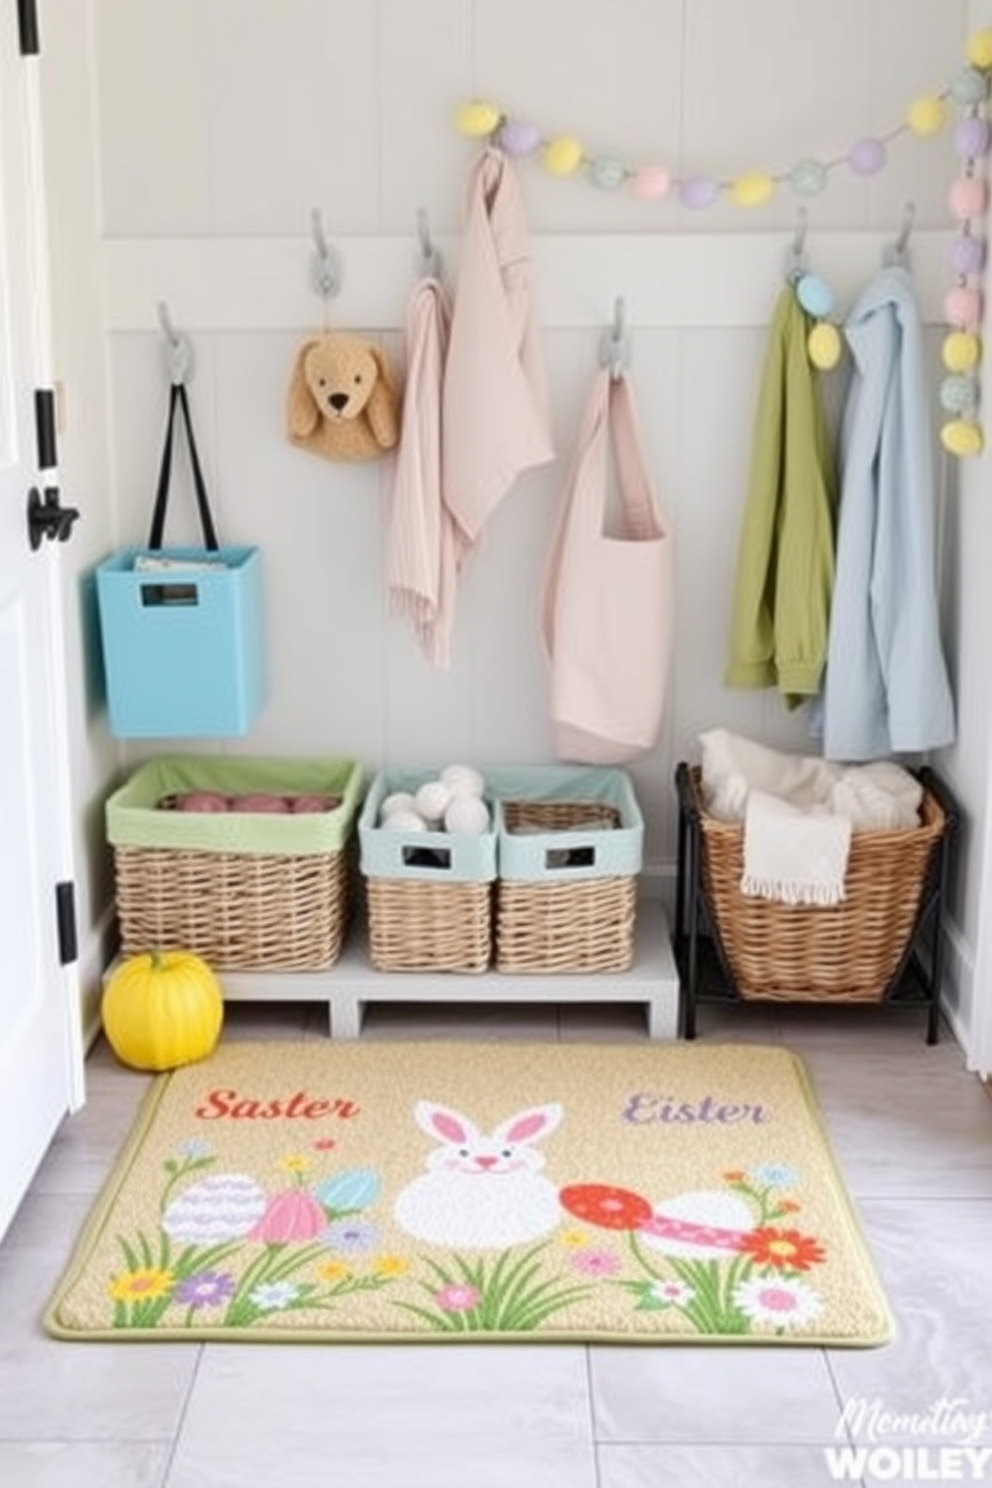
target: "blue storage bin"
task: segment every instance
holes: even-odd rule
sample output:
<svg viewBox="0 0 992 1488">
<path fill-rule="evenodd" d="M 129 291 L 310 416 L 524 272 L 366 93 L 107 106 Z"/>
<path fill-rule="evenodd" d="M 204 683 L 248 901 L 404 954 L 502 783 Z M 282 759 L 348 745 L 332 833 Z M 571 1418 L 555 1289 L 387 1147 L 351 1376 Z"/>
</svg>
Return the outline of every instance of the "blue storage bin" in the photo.
<svg viewBox="0 0 992 1488">
<path fill-rule="evenodd" d="M 218 549 L 132 547 L 118 551 L 97 566 L 96 579 L 110 731 L 117 738 L 225 738 L 245 735 L 266 699 L 261 550 L 248 546 L 223 546 Z M 134 569 L 136 558 L 168 559 L 171 564 L 190 563 L 190 568 Z M 209 560 L 221 560 L 226 566 L 212 570 L 195 566 Z"/>
</svg>

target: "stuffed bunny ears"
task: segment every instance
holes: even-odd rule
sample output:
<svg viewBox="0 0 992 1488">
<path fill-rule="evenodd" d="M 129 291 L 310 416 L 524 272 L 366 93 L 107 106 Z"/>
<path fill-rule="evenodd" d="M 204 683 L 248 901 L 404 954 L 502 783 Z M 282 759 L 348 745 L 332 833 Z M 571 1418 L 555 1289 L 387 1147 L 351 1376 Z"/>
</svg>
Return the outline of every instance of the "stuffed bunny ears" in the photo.
<svg viewBox="0 0 992 1488">
<path fill-rule="evenodd" d="M 330 332 L 305 340 L 296 353 L 287 402 L 287 434 L 291 443 L 330 460 L 357 461 L 377 458 L 397 445 L 400 429 L 399 397 L 395 377 L 382 350 L 358 337 L 340 332 Z"/>
</svg>

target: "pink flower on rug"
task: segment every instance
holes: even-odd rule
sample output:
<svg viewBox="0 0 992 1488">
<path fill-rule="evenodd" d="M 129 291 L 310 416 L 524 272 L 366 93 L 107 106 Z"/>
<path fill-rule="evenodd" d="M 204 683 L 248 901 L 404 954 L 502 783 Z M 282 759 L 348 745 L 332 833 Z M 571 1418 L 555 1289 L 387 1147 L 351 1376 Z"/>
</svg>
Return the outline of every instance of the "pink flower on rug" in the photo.
<svg viewBox="0 0 992 1488">
<path fill-rule="evenodd" d="M 802 1325 L 813 1321 L 822 1309 L 822 1301 L 816 1292 L 806 1283 L 798 1279 L 775 1278 L 753 1278 L 739 1283 L 734 1292 L 734 1303 L 746 1317 L 755 1322 L 772 1324 L 779 1328 Z"/>
<path fill-rule="evenodd" d="M 578 1250 L 571 1258 L 570 1263 L 573 1269 L 591 1278 L 596 1278 L 613 1275 L 621 1269 L 621 1261 L 614 1255 L 606 1250 Z"/>
<path fill-rule="evenodd" d="M 453 1284 L 444 1288 L 436 1294 L 436 1300 L 439 1306 L 446 1311 L 453 1312 L 467 1312 L 474 1308 L 481 1299 L 481 1294 L 476 1288 L 466 1284 Z"/>
<path fill-rule="evenodd" d="M 269 1244 L 282 1244 L 294 1241 L 308 1241 L 319 1235 L 326 1225 L 326 1216 L 320 1205 L 304 1190 L 297 1188 L 278 1192 L 270 1199 L 263 1215 L 248 1234 L 247 1239 Z"/>
</svg>

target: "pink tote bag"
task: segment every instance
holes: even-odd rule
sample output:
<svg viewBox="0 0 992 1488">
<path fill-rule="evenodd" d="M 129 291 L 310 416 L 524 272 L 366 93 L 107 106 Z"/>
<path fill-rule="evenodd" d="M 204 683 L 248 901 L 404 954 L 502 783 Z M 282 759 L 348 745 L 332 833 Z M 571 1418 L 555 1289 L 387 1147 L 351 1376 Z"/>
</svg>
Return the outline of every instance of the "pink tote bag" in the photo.
<svg viewBox="0 0 992 1488">
<path fill-rule="evenodd" d="M 660 516 L 653 486 L 645 466 L 632 388 L 625 373 L 614 375 L 606 368 L 597 375 L 585 408 L 570 471 L 562 495 L 546 571 L 542 607 L 542 633 L 550 669 L 551 708 L 556 753 L 560 759 L 591 764 L 621 764 L 650 749 L 658 740 L 664 708 L 672 630 L 673 559 L 671 538 Z M 611 443 L 619 498 L 614 512 L 609 499 Z"/>
</svg>

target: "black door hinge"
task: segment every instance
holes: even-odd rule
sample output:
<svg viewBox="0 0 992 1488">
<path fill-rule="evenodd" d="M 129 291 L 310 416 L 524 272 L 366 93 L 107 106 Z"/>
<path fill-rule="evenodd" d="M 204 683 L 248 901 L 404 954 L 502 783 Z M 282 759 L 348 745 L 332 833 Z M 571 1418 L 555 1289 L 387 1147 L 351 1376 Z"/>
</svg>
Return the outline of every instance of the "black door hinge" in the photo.
<svg viewBox="0 0 992 1488">
<path fill-rule="evenodd" d="M 78 958 L 78 946 L 75 901 L 75 889 L 73 881 L 63 881 L 56 884 L 56 904 L 57 926 L 60 964 L 64 966 L 74 963 Z"/>
<path fill-rule="evenodd" d="M 40 54 L 40 41 L 36 0 L 18 0 L 18 14 L 20 45 L 21 56 L 36 55 Z"/>
<path fill-rule="evenodd" d="M 37 455 L 39 469 L 43 472 L 56 469 L 58 463 L 57 448 L 55 401 L 54 392 L 51 388 L 36 388 L 34 394 Z"/>
</svg>

